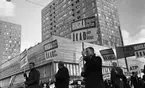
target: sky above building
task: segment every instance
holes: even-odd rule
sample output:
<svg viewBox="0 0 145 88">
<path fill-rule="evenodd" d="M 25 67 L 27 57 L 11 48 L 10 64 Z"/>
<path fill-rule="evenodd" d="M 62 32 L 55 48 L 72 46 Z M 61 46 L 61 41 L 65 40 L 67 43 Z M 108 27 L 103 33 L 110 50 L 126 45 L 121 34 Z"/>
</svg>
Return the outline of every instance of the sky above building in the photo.
<svg viewBox="0 0 145 88">
<path fill-rule="evenodd" d="M 40 5 L 46 5 L 53 0 L 32 0 L 28 1 L 22 0 L 12 0 L 11 2 L 7 2 L 4 0 L 0 0 L 0 20 L 8 21 L 14 23 L 23 25 L 22 26 L 22 30 L 21 47 L 21 51 L 22 51 L 26 48 L 28 48 L 40 42 L 41 42 L 41 11 L 44 7 Z M 144 42 L 145 38 L 145 0 L 116 0 L 116 5 L 118 9 L 118 13 L 120 18 L 121 27 L 125 44 L 127 45 L 128 44 L 139 43 Z M 32 1 L 34 3 L 29 3 Z M 37 4 L 41 4 L 39 5 L 35 5 Z"/>
</svg>

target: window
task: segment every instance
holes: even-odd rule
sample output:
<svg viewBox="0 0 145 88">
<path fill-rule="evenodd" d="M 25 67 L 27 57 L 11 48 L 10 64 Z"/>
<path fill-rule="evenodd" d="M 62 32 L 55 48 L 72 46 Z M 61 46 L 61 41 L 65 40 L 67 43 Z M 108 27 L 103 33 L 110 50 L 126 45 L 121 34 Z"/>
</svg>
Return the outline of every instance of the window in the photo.
<svg viewBox="0 0 145 88">
<path fill-rule="evenodd" d="M 66 5 L 67 4 L 63 5 L 63 8 L 67 7 L 66 6 Z"/>
<path fill-rule="evenodd" d="M 84 40 L 88 39 L 86 38 L 87 36 L 86 32 L 83 32 L 83 40 Z"/>
<path fill-rule="evenodd" d="M 83 14 L 83 18 L 87 17 L 85 16 L 87 15 Z"/>
<path fill-rule="evenodd" d="M 94 5 L 96 4 L 92 3 L 92 7 L 94 7 Z"/>
<path fill-rule="evenodd" d="M 82 40 L 82 34 L 80 32 L 80 40 Z"/>
<path fill-rule="evenodd" d="M 78 41 L 78 33 L 76 33 L 76 41 Z"/>
<path fill-rule="evenodd" d="M 83 12 L 87 11 L 86 10 L 86 8 L 83 8 Z"/>
<path fill-rule="evenodd" d="M 72 14 L 72 11 L 69 11 L 69 14 Z"/>
<path fill-rule="evenodd" d="M 95 7 L 93 10 L 93 13 L 97 12 L 96 11 Z"/>
<path fill-rule="evenodd" d="M 81 17 L 82 16 L 78 16 L 77 19 L 79 20 Z"/>
<path fill-rule="evenodd" d="M 72 16 L 75 16 L 75 14 L 72 14 Z"/>
<path fill-rule="evenodd" d="M 68 6 L 71 2 L 70 0 L 68 3 Z"/>
<path fill-rule="evenodd" d="M 76 1 L 76 3 L 79 3 L 81 1 L 77 0 Z"/>
<path fill-rule="evenodd" d="M 103 40 L 103 44 L 105 45 L 109 45 L 109 44 L 108 40 Z"/>
<path fill-rule="evenodd" d="M 81 13 L 80 12 L 80 11 L 81 10 L 77 11 L 77 14 Z"/>
<path fill-rule="evenodd" d="M 62 2 L 65 3 L 67 1 L 65 0 Z"/>
<path fill-rule="evenodd" d="M 83 8 L 84 7 L 84 3 L 82 3 Z"/>
</svg>

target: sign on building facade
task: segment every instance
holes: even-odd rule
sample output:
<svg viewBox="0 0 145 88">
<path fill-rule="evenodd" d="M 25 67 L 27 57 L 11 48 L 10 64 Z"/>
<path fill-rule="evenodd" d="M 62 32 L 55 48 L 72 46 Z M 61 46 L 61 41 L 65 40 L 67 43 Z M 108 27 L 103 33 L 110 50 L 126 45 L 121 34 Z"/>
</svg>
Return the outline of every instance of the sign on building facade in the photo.
<svg viewBox="0 0 145 88">
<path fill-rule="evenodd" d="M 78 41 L 81 42 L 79 41 L 88 42 L 93 42 L 97 41 L 98 44 L 101 44 L 101 40 L 99 34 L 99 30 L 96 25 L 96 17 L 94 16 L 91 17 L 83 19 L 73 22 L 71 26 L 72 26 L 72 31 L 71 36 L 72 40 L 76 42 Z"/>
<path fill-rule="evenodd" d="M 24 50 L 20 55 L 21 58 L 20 63 L 20 67 L 22 68 L 26 65 L 28 64 L 27 51 L 28 50 Z"/>
<path fill-rule="evenodd" d="M 52 40 L 54 41 L 51 41 L 44 45 L 45 54 L 45 58 L 46 60 L 50 60 L 50 59 L 55 57 L 58 56 L 57 52 L 58 44 L 57 40 Z"/>
</svg>

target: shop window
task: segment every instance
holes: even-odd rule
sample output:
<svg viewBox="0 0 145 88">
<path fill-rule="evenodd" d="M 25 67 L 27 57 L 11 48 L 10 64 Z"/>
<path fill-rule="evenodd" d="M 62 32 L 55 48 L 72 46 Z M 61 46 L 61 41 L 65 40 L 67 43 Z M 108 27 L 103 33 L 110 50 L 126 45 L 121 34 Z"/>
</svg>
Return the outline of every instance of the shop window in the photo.
<svg viewBox="0 0 145 88">
<path fill-rule="evenodd" d="M 86 32 L 83 32 L 83 40 L 84 40 L 88 39 L 85 37 L 87 37 Z"/>
</svg>

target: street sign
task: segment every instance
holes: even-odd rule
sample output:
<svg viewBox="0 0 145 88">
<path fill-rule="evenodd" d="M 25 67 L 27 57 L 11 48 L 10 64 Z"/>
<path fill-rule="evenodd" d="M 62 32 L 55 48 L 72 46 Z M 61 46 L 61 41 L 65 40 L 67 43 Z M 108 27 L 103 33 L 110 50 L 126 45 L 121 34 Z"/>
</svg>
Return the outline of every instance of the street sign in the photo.
<svg viewBox="0 0 145 88">
<path fill-rule="evenodd" d="M 102 56 L 104 59 L 105 60 L 115 60 L 116 58 L 112 48 L 108 49 L 100 50 L 100 52 Z"/>
</svg>

